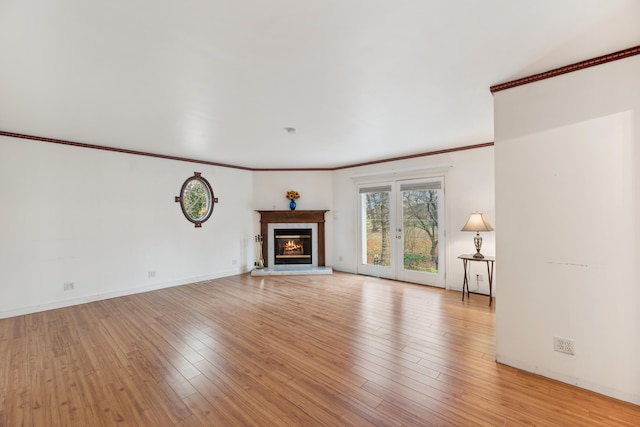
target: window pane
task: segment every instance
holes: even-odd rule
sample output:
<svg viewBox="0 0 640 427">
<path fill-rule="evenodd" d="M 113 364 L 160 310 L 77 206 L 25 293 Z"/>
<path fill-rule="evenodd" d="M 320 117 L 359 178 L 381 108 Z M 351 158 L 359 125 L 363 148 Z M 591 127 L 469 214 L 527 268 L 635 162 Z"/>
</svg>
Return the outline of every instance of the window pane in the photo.
<svg viewBox="0 0 640 427">
<path fill-rule="evenodd" d="M 361 201 L 363 204 L 364 225 L 366 232 L 366 236 L 363 242 L 364 249 L 363 254 L 365 258 L 362 263 L 374 265 L 389 266 L 391 254 L 390 253 L 390 192 L 386 191 L 379 192 L 370 192 L 361 194 Z"/>
<path fill-rule="evenodd" d="M 419 191 L 402 191 L 403 205 L 404 255 L 404 270 L 422 271 L 434 273 L 438 273 L 438 200 L 439 190 L 421 190 Z"/>
<path fill-rule="evenodd" d="M 210 206 L 211 195 L 203 182 L 196 178 L 192 178 L 185 187 L 183 194 L 182 194 L 185 212 L 191 220 L 201 220 L 207 216 Z"/>
</svg>

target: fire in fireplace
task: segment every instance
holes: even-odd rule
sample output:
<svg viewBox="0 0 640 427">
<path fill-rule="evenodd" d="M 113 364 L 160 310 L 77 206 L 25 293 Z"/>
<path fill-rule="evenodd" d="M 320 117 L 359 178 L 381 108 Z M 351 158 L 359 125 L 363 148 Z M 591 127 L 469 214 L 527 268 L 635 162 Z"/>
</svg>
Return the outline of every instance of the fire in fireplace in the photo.
<svg viewBox="0 0 640 427">
<path fill-rule="evenodd" d="M 274 229 L 274 252 L 276 265 L 297 264 L 312 264 L 312 229 Z"/>
</svg>

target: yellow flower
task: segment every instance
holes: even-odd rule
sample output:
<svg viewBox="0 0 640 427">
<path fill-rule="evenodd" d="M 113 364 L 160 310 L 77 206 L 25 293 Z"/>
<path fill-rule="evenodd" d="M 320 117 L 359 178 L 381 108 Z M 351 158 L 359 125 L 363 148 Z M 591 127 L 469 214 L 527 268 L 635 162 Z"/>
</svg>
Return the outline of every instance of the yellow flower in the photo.
<svg viewBox="0 0 640 427">
<path fill-rule="evenodd" d="M 291 190 L 289 191 L 287 191 L 286 196 L 287 199 L 291 200 L 295 200 L 301 197 L 299 193 L 297 191 Z"/>
</svg>

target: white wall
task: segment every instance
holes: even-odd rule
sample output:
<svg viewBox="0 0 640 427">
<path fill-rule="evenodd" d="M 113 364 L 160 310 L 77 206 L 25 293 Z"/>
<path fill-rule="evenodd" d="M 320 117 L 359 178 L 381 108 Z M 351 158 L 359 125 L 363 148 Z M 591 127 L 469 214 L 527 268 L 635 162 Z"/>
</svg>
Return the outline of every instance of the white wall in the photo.
<svg viewBox="0 0 640 427">
<path fill-rule="evenodd" d="M 640 285 L 637 273 L 639 230 L 637 223 L 640 186 L 636 172 L 640 163 L 640 79 L 640 57 L 636 56 L 501 92 L 495 94 L 495 131 L 497 242 L 499 268 L 496 275 L 501 285 L 500 300 L 497 306 L 497 361 L 638 404 L 640 400 Z M 576 352 L 574 356 L 553 352 L 553 336 L 574 339 Z"/>
<path fill-rule="evenodd" d="M 356 187 L 357 183 L 436 176 L 444 176 L 446 205 L 445 212 L 446 222 L 446 288 L 460 290 L 462 287 L 463 273 L 462 261 L 456 257 L 464 253 L 474 253 L 473 237 L 474 233 L 460 231 L 472 212 L 477 211 L 485 213 L 488 220 L 496 229 L 494 203 L 494 173 L 493 146 L 475 149 L 341 170 L 334 172 L 333 181 L 334 208 L 333 213 L 334 269 L 355 273 L 357 268 L 357 203 Z M 488 255 L 495 254 L 495 233 L 483 233 L 483 253 Z M 471 263 L 472 274 L 479 273 L 486 277 L 486 267 L 484 263 Z M 487 280 L 479 283 L 479 291 L 488 292 Z M 496 270 L 500 267 L 496 261 Z M 451 165 L 445 168 L 440 165 Z"/>
<path fill-rule="evenodd" d="M 462 282 L 462 265 L 455 257 L 460 253 L 473 251 L 472 234 L 458 231 L 471 211 L 481 210 L 493 221 L 493 147 L 338 171 L 252 172 L 4 137 L 0 137 L 0 189 L 5 201 L 0 216 L 0 318 L 246 272 L 253 267 L 253 236 L 259 233 L 259 215 L 254 210 L 288 209 L 287 190 L 299 190 L 298 209 L 326 209 L 326 263 L 340 270 L 356 272 L 355 182 L 350 175 L 418 167 L 445 161 L 453 165 L 444 172 L 447 197 L 447 285 L 459 290 Z M 178 204 L 173 201 L 183 182 L 197 170 L 210 181 L 219 200 L 211 219 L 198 230 L 184 218 Z M 494 253 L 493 233 L 486 233 L 483 252 Z M 63 291 L 63 284 L 74 282 L 74 291 Z M 416 173 L 402 173 L 393 177 L 410 177 Z"/>
<path fill-rule="evenodd" d="M 10 138 L 0 136 L 0 193 L 3 199 L 0 215 L 0 318 L 83 302 L 239 273 L 249 269 L 253 262 L 252 236 L 254 227 L 252 172 L 216 167 Z M 210 182 L 219 201 L 210 219 L 199 230 L 185 219 L 174 197 L 178 195 L 182 182 L 198 170 Z M 74 291 L 63 291 L 63 283 L 74 282 Z M 155 277 L 149 277 L 149 271 L 155 271 Z"/>
</svg>

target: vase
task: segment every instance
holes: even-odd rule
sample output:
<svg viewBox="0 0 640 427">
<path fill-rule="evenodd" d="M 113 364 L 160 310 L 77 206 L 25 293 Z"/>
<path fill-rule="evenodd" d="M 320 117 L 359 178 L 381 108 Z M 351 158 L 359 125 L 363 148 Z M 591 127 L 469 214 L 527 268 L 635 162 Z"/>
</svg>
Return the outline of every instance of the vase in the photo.
<svg viewBox="0 0 640 427">
<path fill-rule="evenodd" d="M 296 204 L 295 200 L 291 200 L 289 204 L 290 210 L 292 210 L 292 211 L 296 209 Z"/>
</svg>

